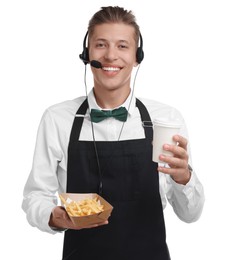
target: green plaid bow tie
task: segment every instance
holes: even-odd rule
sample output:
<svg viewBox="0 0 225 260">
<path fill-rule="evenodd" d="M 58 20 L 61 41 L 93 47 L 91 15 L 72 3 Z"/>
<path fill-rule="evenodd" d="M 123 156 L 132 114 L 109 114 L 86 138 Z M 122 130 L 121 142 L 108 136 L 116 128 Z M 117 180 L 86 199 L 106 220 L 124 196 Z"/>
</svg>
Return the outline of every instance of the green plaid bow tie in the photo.
<svg viewBox="0 0 225 260">
<path fill-rule="evenodd" d="M 120 108 L 112 110 L 105 110 L 91 109 L 90 118 L 91 116 L 91 121 L 97 123 L 109 117 L 113 117 L 120 121 L 126 122 L 128 113 L 126 108 L 124 107 L 120 107 Z"/>
</svg>

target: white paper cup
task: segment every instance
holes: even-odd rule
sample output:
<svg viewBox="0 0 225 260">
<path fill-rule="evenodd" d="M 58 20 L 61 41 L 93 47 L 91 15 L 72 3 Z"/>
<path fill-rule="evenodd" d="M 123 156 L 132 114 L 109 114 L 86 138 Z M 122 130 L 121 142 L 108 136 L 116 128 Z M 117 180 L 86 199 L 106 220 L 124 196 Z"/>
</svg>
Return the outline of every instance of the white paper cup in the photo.
<svg viewBox="0 0 225 260">
<path fill-rule="evenodd" d="M 162 154 L 168 156 L 174 156 L 171 152 L 163 150 L 163 145 L 166 144 L 171 144 L 176 145 L 176 142 L 173 141 L 173 136 L 179 133 L 180 127 L 181 129 L 181 124 L 179 121 L 175 120 L 170 120 L 163 118 L 158 118 L 153 121 L 153 130 L 154 128 L 153 135 L 153 153 L 152 160 L 155 162 L 163 162 L 159 160 L 159 156 Z"/>
</svg>

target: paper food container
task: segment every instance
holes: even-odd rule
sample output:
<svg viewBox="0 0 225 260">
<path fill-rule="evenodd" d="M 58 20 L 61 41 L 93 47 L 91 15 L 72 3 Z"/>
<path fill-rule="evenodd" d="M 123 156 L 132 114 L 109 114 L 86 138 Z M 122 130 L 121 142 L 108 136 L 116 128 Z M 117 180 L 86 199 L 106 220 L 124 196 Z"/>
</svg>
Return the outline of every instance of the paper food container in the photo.
<svg viewBox="0 0 225 260">
<path fill-rule="evenodd" d="M 106 221 L 110 216 L 113 209 L 112 205 L 111 205 L 99 195 L 95 193 L 63 193 L 59 196 L 62 197 L 66 202 L 68 198 L 76 202 L 79 202 L 85 199 L 93 199 L 97 197 L 97 200 L 99 200 L 101 205 L 103 205 L 103 211 L 99 213 L 91 214 L 93 215 L 81 216 L 69 216 L 73 223 L 76 227 L 89 225 L 91 224 L 95 224 Z M 62 203 L 64 204 L 64 203 L 61 198 Z M 65 207 L 66 210 L 66 205 L 64 205 Z"/>
</svg>

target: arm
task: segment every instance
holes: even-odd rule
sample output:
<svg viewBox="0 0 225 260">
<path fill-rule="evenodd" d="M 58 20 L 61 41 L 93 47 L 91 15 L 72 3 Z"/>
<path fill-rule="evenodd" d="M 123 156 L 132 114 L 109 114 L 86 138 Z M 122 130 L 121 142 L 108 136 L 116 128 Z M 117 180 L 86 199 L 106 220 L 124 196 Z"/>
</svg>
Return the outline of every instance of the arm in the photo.
<svg viewBox="0 0 225 260">
<path fill-rule="evenodd" d="M 178 136 L 174 136 L 174 141 L 178 142 L 178 146 L 164 144 L 164 149 L 172 152 L 174 155 L 173 157 L 163 156 L 161 154 L 160 159 L 166 164 L 170 166 L 168 167 L 159 166 L 158 169 L 160 172 L 166 174 L 167 184 L 167 197 L 175 212 L 180 219 L 186 222 L 192 222 L 197 220 L 200 216 L 203 208 L 204 202 L 204 193 L 203 188 L 194 171 L 191 170 L 189 164 L 189 157 L 187 149 L 188 143 L 186 138 L 176 135 Z"/>
<path fill-rule="evenodd" d="M 74 226 L 68 215 L 63 207 L 57 206 L 57 196 L 55 195 L 58 191 L 59 187 L 58 174 L 57 170 L 59 162 L 63 159 L 63 153 L 60 144 L 60 140 L 56 123 L 55 123 L 51 114 L 51 111 L 47 110 L 43 116 L 39 127 L 36 144 L 32 169 L 24 189 L 24 197 L 22 207 L 26 214 L 28 222 L 33 226 L 38 228 L 43 231 L 54 234 L 55 233 L 69 228 L 72 229 L 82 229 Z M 81 228 L 86 228 L 96 227 L 100 225 L 107 224 L 108 221 L 94 225 L 87 226 Z"/>
<path fill-rule="evenodd" d="M 57 131 L 54 123 L 50 113 L 47 109 L 42 118 L 41 122 L 39 126 L 33 160 L 33 163 L 31 171 L 24 189 L 24 197 L 22 207 L 26 214 L 28 222 L 33 226 L 38 228 L 43 231 L 51 233 L 56 233 L 48 225 L 50 215 L 51 215 L 53 208 L 55 208 L 57 204 L 57 198 L 55 195 L 58 189 L 57 168 L 58 164 L 62 157 L 57 139 Z"/>
</svg>

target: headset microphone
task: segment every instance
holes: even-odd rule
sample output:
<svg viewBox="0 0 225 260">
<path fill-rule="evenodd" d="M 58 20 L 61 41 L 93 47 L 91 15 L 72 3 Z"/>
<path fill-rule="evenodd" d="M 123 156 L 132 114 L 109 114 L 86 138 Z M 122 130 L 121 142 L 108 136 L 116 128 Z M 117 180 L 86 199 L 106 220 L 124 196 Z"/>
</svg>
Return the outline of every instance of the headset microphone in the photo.
<svg viewBox="0 0 225 260">
<path fill-rule="evenodd" d="M 99 69 L 102 68 L 102 64 L 98 61 L 96 60 L 92 60 L 91 62 L 90 60 L 90 65 L 95 68 Z"/>
</svg>

